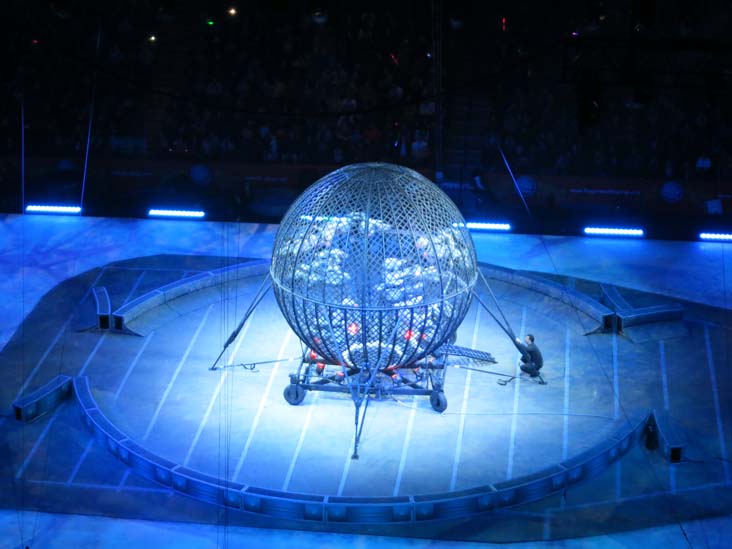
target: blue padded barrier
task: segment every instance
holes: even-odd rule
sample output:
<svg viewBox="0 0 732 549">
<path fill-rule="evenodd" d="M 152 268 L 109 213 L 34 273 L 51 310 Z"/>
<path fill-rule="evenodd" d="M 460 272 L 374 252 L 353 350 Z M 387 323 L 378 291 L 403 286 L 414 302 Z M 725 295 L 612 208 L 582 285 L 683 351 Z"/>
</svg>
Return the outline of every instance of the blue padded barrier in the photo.
<svg viewBox="0 0 732 549">
<path fill-rule="evenodd" d="M 599 301 L 588 295 L 549 279 L 527 272 L 513 270 L 483 263 L 479 263 L 480 268 L 486 277 L 529 289 L 558 300 L 572 307 L 576 308 L 598 323 L 591 331 L 611 329 L 614 323 L 615 313 Z"/>
<path fill-rule="evenodd" d="M 165 303 L 169 303 L 184 295 L 220 284 L 224 281 L 236 280 L 250 276 L 260 275 L 268 272 L 270 262 L 266 260 L 252 260 L 223 268 L 196 274 L 171 283 L 146 293 L 120 307 L 112 313 L 113 330 L 122 331 L 129 331 L 128 324 L 148 311 Z"/>
<path fill-rule="evenodd" d="M 27 422 L 35 419 L 55 409 L 59 403 L 71 395 L 72 389 L 72 380 L 69 376 L 61 375 L 57 375 L 52 380 L 25 396 L 12 403 L 15 418 L 20 421 Z"/>
<path fill-rule="evenodd" d="M 619 332 L 628 327 L 659 322 L 682 320 L 684 315 L 684 307 L 678 303 L 669 303 L 640 307 L 634 307 L 627 302 L 620 294 L 616 286 L 603 284 L 601 285 L 602 297 L 602 301 L 614 310 L 617 320 L 617 324 L 616 328 Z"/>
<path fill-rule="evenodd" d="M 512 480 L 462 491 L 431 495 L 388 497 L 336 497 L 293 493 L 244 485 L 225 481 L 176 464 L 141 447 L 112 425 L 95 403 L 86 378 L 74 378 L 74 385 L 78 403 L 86 424 L 100 444 L 134 472 L 178 492 L 202 501 L 263 516 L 299 521 L 334 522 L 365 524 L 393 524 L 454 519 L 535 501 L 605 471 L 611 463 L 620 458 L 643 438 L 653 417 L 651 413 L 640 414 L 629 421 L 617 421 L 612 434 L 605 442 L 563 462 Z"/>
</svg>

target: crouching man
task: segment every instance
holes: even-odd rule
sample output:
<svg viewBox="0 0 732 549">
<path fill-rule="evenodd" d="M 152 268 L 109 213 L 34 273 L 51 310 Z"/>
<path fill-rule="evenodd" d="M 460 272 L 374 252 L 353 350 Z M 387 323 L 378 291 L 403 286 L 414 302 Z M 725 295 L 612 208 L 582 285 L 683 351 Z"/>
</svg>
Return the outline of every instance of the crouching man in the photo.
<svg viewBox="0 0 732 549">
<path fill-rule="evenodd" d="M 523 344 L 519 338 L 515 338 L 516 346 L 522 355 L 521 360 L 520 367 L 523 372 L 528 374 L 532 377 L 536 377 L 539 376 L 539 371 L 543 366 L 543 358 L 540 350 L 535 343 L 535 339 L 533 334 L 526 334 Z"/>
</svg>

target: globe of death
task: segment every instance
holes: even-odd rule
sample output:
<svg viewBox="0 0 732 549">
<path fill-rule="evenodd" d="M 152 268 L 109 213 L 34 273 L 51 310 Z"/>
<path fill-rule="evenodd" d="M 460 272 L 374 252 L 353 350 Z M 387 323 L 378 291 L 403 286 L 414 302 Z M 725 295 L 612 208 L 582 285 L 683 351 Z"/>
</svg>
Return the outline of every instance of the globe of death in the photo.
<svg viewBox="0 0 732 549">
<path fill-rule="evenodd" d="M 290 327 L 307 346 L 330 363 L 374 373 L 410 365 L 428 357 L 452 337 L 468 310 L 477 276 L 477 261 L 472 239 L 457 208 L 445 193 L 429 180 L 411 169 L 385 163 L 367 163 L 347 166 L 330 173 L 307 188 L 287 212 L 276 235 L 271 266 L 271 275 L 277 302 Z"/>
</svg>

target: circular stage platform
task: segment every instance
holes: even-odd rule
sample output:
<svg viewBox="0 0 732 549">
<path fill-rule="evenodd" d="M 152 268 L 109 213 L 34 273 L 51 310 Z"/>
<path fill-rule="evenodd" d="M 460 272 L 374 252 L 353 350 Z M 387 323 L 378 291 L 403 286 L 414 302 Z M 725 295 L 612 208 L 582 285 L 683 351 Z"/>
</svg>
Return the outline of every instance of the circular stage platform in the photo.
<svg viewBox="0 0 732 549">
<path fill-rule="evenodd" d="M 534 333 L 545 358 L 544 385 L 517 375 L 518 351 L 486 312 L 475 301 L 457 334 L 456 345 L 492 353 L 496 365 L 452 355 L 444 384 L 449 407 L 442 413 L 434 412 L 427 396 L 372 398 L 363 430 L 359 460 L 351 459 L 353 439 L 353 404 L 348 394 L 308 393 L 301 405 L 291 406 L 283 397 L 289 373 L 296 370 L 303 348 L 284 320 L 271 293 L 267 294 L 214 372 L 209 368 L 252 300 L 267 273 L 267 262 L 234 259 L 163 256 L 109 265 L 91 284 L 99 290 L 85 294 L 63 328 L 63 353 L 32 372 L 21 389 L 39 387 L 63 373 L 73 378 L 83 415 L 103 445 L 118 459 L 120 487 L 136 484 L 127 466 L 140 457 L 160 466 L 143 474 L 166 487 L 197 497 L 190 489 L 199 480 L 223 487 L 221 504 L 274 516 L 284 515 L 256 508 L 254 495 L 316 502 L 294 519 L 338 521 L 337 504 L 388 503 L 390 521 L 450 518 L 536 500 L 601 473 L 641 441 L 658 396 L 647 397 L 658 384 L 658 371 L 647 367 L 661 339 L 669 340 L 667 354 L 677 342 L 691 335 L 683 322 L 664 322 L 649 329 L 628 327 L 620 338 L 606 314 L 611 311 L 593 297 L 598 285 L 580 281 L 558 281 L 481 265 L 511 325 L 521 334 Z M 488 498 L 438 517 L 439 504 L 472 495 Z M 59 326 L 38 325 L 36 329 L 54 332 Z M 404 504 L 408 516 L 398 517 L 398 504 Z M 382 522 L 378 519 L 356 518 L 354 522 Z M 110 300 L 106 310 L 101 287 Z M 619 398 L 622 376 L 624 399 Z"/>
<path fill-rule="evenodd" d="M 475 303 L 458 332 L 457 345 L 491 351 L 499 364 L 481 364 L 459 357 L 450 358 L 446 381 L 448 408 L 444 414 L 434 413 L 427 397 L 403 397 L 372 401 L 366 417 L 359 460 L 352 460 L 353 406 L 349 395 L 310 392 L 300 406 L 290 406 L 282 396 L 291 372 L 297 369 L 303 348 L 284 320 L 271 293 L 266 296 L 224 360 L 224 368 L 213 373 L 208 368 L 255 295 L 264 275 L 259 273 L 184 295 L 171 303 L 152 308 L 127 326 L 142 337 L 128 337 L 100 349 L 94 365 L 85 371 L 99 406 L 111 422 L 135 441 L 168 460 L 216 477 L 268 489 L 323 495 L 370 497 L 422 495 L 466 490 L 529 474 L 595 446 L 610 437 L 614 426 L 612 389 L 599 368 L 584 367 L 598 362 L 575 311 L 536 292 L 492 280 L 495 291 L 512 325 L 522 333 L 535 332 L 547 362 L 545 386 L 519 378 L 503 387 L 496 382 L 505 378 L 480 371 L 484 370 L 513 374 L 520 355 L 486 312 Z M 573 378 L 572 413 L 563 415 L 563 381 L 556 373 L 558 364 L 563 368 L 565 346 L 570 345 L 577 365 Z M 135 369 L 124 379 L 132 363 Z"/>
</svg>

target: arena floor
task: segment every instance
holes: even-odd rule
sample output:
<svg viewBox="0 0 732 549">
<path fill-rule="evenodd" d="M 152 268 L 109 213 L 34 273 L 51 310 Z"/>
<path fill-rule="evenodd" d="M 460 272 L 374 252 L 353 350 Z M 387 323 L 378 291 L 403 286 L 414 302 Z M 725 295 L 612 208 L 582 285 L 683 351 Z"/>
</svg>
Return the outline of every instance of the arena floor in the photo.
<svg viewBox="0 0 732 549">
<path fill-rule="evenodd" d="M 603 441 L 614 422 L 646 409 L 667 410 L 688 439 L 687 461 L 671 466 L 658 453 L 638 447 L 597 478 L 541 501 L 455 524 L 384 533 L 476 541 L 523 541 L 603 534 L 729 513 L 732 381 L 729 308 L 725 308 L 728 262 L 723 245 L 696 251 L 719 269 L 704 274 L 711 280 L 704 300 L 694 298 L 704 290 L 692 271 L 675 292 L 678 263 L 665 268 L 662 262 L 672 243 L 631 242 L 608 255 L 612 241 L 529 239 L 534 237 L 476 236 L 480 260 L 534 270 L 588 294 L 597 294 L 599 280 L 614 283 L 629 302 L 642 306 L 675 299 L 685 304 L 685 320 L 627 329 L 624 334 L 587 334 L 587 320 L 573 308 L 526 289 L 495 281 L 492 285 L 513 327 L 521 333 L 534 332 L 545 356 L 545 386 L 521 378 L 503 387 L 486 370 L 515 374 L 517 351 L 489 317 L 474 304 L 458 333 L 458 344 L 490 351 L 499 362 L 492 366 L 455 358 L 447 375 L 448 411 L 435 414 L 425 397 L 401 397 L 372 402 L 365 426 L 360 461 L 350 460 L 353 431 L 351 400 L 342 395 L 309 394 L 301 406 L 289 406 L 281 395 L 301 349 L 269 294 L 218 372 L 207 370 L 262 280 L 256 277 L 198 292 L 147 313 L 131 327 L 140 335 L 106 334 L 87 329 L 95 322 L 91 286 L 106 286 L 114 308 L 150 290 L 199 271 L 265 255 L 272 228 L 243 225 L 215 231 L 203 224 L 159 222 L 157 234 L 147 222 L 41 218 L 24 236 L 18 232 L 19 218 L 8 218 L 2 226 L 7 235 L 23 242 L 21 254 L 9 255 L 5 269 L 21 266 L 23 275 L 5 278 L 5 287 L 22 287 L 20 305 L 6 302 L 1 307 L 26 319 L 18 325 L 4 324 L 8 341 L 0 353 L 6 381 L 0 388 L 0 403 L 8 411 L 14 398 L 59 374 L 88 376 L 96 401 L 117 427 L 145 447 L 169 459 L 208 474 L 276 490 L 330 495 L 375 496 L 413 495 L 460 490 L 530 474 Z M 147 519 L 215 523 L 221 519 L 217 510 L 136 476 L 93 441 L 68 402 L 50 416 L 24 425 L 7 416 L 0 419 L 2 453 L 11 457 L 0 464 L 3 507 Z M 585 272 L 577 272 L 579 254 L 593 246 L 605 252 Z M 229 523 L 272 526 L 245 516 L 228 516 Z M 210 231 L 207 240 L 191 243 L 191 231 Z M 84 254 L 90 237 L 98 234 L 93 254 Z M 237 364 L 272 361 L 249 370 Z"/>
</svg>

